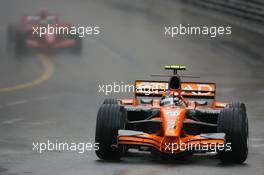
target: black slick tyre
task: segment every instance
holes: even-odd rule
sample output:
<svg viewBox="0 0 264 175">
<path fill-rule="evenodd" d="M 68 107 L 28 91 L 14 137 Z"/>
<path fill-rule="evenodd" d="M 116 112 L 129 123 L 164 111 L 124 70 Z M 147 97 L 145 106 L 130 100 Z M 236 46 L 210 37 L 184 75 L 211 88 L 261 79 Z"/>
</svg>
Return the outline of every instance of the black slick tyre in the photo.
<svg viewBox="0 0 264 175">
<path fill-rule="evenodd" d="M 247 159 L 248 151 L 248 121 L 247 116 L 245 111 L 239 108 L 235 108 L 231 107 L 232 108 L 227 108 L 220 112 L 218 119 L 218 128 L 217 128 L 219 133 L 225 133 L 226 135 L 226 144 L 230 144 L 231 150 L 229 150 L 219 151 L 219 156 L 222 162 L 227 163 L 242 163 Z"/>
<path fill-rule="evenodd" d="M 246 112 L 246 105 L 244 103 L 237 101 L 232 102 L 229 106 L 231 108 L 237 108 L 241 109 Z"/>
<path fill-rule="evenodd" d="M 121 129 L 125 129 L 126 117 L 126 111 L 122 106 L 115 104 L 103 104 L 100 108 L 98 112 L 96 125 L 95 142 L 99 144 L 99 148 L 100 149 L 96 150 L 96 154 L 100 159 L 109 160 L 119 160 L 122 155 L 123 151 L 123 147 L 119 146 L 118 145 L 118 130 Z"/>
</svg>

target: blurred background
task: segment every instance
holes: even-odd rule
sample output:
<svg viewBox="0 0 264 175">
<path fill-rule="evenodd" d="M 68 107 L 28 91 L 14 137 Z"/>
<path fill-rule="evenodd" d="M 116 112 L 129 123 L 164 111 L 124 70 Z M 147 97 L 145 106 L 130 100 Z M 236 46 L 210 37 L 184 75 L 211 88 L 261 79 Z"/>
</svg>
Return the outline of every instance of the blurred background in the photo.
<svg viewBox="0 0 264 175">
<path fill-rule="evenodd" d="M 259 0 L 86 0 L 0 0 L 0 40 L 1 44 L 0 53 L 0 174 L 6 175 L 35 174 L 89 174 L 98 175 L 107 174 L 111 175 L 172 174 L 264 174 L 263 164 L 264 132 L 263 106 L 264 102 L 264 53 L 263 49 L 264 21 L 264 2 Z M 201 75 L 200 81 L 217 82 L 217 99 L 225 101 L 239 100 L 247 103 L 250 131 L 250 149 L 249 156 L 245 164 L 228 166 L 220 164 L 219 160 L 212 158 L 195 158 L 190 162 L 170 164 L 155 163 L 150 161 L 148 157 L 137 157 L 125 158 L 120 162 L 107 162 L 99 161 L 94 152 L 90 151 L 83 154 L 79 154 L 75 152 L 46 152 L 42 154 L 32 151 L 32 142 L 51 140 L 75 142 L 93 142 L 97 111 L 104 98 L 115 97 L 132 97 L 129 93 L 110 94 L 107 96 L 99 92 L 99 84 L 110 84 L 114 82 L 133 83 L 135 79 L 152 79 L 149 74 L 166 72 L 160 67 L 169 64 L 182 64 L 187 66 L 186 74 Z M 24 15 L 37 16 L 43 8 L 55 15 L 63 26 L 67 23 L 76 26 L 100 26 L 100 34 L 87 36 L 80 40 L 63 35 L 58 41 L 47 37 L 47 41 L 37 40 L 24 33 L 31 26 Z M 212 38 L 202 35 L 169 37 L 164 35 L 164 26 L 177 26 L 180 24 L 198 26 L 232 26 L 232 35 L 225 35 Z M 65 52 L 57 51 L 62 49 L 45 49 L 50 45 L 63 44 L 73 42 L 64 48 Z M 41 49 L 31 48 L 39 44 Z M 46 45 L 41 42 L 52 42 Z"/>
</svg>

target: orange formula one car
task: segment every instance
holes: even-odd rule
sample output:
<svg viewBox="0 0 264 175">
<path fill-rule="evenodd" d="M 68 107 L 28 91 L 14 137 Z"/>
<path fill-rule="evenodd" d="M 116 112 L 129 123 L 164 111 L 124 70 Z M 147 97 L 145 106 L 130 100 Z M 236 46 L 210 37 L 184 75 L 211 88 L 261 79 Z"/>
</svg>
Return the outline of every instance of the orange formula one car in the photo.
<svg viewBox="0 0 264 175">
<path fill-rule="evenodd" d="M 171 65 L 173 66 L 165 66 L 165 69 L 173 70 L 173 75 L 171 75 L 169 81 L 145 81 L 137 80 L 135 83 L 135 97 L 130 99 L 106 99 L 100 108 L 98 112 L 96 127 L 95 142 L 99 143 L 99 149 L 95 152 L 100 159 L 110 160 L 119 159 L 131 148 L 148 151 L 162 159 L 173 158 L 190 155 L 193 153 L 205 153 L 212 152 L 217 153 L 222 162 L 238 163 L 242 163 L 246 160 L 248 152 L 248 122 L 245 104 L 240 102 L 220 102 L 215 100 L 216 90 L 216 83 L 192 82 L 181 82 L 181 77 L 185 77 L 178 74 L 178 70 L 185 70 L 186 66 Z"/>
</svg>

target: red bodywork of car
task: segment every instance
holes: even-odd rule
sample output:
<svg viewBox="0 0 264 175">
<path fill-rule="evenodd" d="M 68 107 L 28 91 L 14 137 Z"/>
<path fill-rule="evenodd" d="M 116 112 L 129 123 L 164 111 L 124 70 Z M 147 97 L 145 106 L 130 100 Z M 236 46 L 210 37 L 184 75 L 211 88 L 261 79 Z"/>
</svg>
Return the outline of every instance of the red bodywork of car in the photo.
<svg viewBox="0 0 264 175">
<path fill-rule="evenodd" d="M 29 34 L 26 40 L 26 44 L 28 48 L 35 48 L 42 49 L 40 48 L 47 49 L 53 49 L 66 48 L 71 47 L 76 44 L 76 40 L 69 35 L 65 34 L 60 34 L 53 32 L 47 32 L 44 34 L 40 36 L 40 34 L 34 31 L 34 29 L 38 29 L 41 27 L 47 27 L 40 23 L 40 21 L 39 16 L 23 16 L 19 24 L 17 25 L 19 30 L 23 31 Z M 46 18 L 48 18 L 48 23 L 50 28 L 64 28 L 66 27 L 70 29 L 71 25 L 67 23 L 62 23 L 58 20 L 58 16 L 54 15 L 50 15 Z"/>
</svg>

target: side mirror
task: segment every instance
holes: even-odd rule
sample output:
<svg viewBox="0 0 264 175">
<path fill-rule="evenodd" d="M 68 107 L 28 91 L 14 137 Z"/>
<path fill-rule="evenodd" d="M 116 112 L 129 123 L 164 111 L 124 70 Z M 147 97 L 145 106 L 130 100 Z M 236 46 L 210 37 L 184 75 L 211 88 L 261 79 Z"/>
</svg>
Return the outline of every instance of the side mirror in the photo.
<svg viewBox="0 0 264 175">
<path fill-rule="evenodd" d="M 169 89 L 176 91 L 176 90 L 180 90 L 181 88 L 181 81 L 180 77 L 176 76 L 172 76 L 169 82 Z"/>
</svg>

